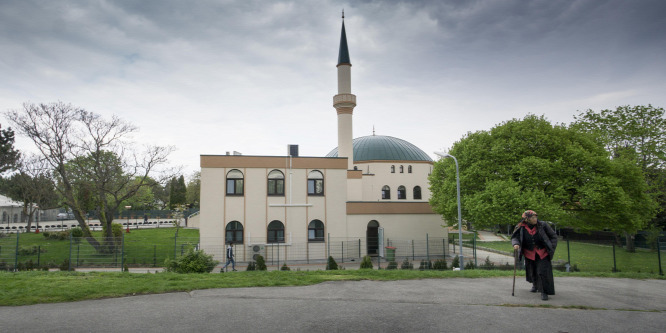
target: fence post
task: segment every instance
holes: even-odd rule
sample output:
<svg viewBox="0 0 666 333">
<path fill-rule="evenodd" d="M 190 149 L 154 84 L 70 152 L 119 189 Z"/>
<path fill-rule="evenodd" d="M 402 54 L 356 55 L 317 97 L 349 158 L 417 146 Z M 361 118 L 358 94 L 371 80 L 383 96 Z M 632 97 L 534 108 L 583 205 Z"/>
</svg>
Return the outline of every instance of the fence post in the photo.
<svg viewBox="0 0 666 333">
<path fill-rule="evenodd" d="M 360 260 L 361 256 L 361 239 L 358 239 L 358 257 Z"/>
<path fill-rule="evenodd" d="M 20 232 L 17 228 L 16 244 L 15 253 L 15 260 L 14 271 L 16 271 L 18 266 L 19 245 L 19 236 Z"/>
<path fill-rule="evenodd" d="M 477 255 L 476 240 L 476 235 L 474 232 L 473 241 L 473 250 L 475 263 L 475 267 L 478 267 Z"/>
<path fill-rule="evenodd" d="M 615 241 L 612 241 L 613 259 L 613 272 L 617 272 L 616 261 L 615 243 Z"/>
<path fill-rule="evenodd" d="M 411 241 L 412 245 L 412 257 L 413 257 L 412 259 L 414 262 L 415 258 L 415 249 L 414 240 Z"/>
<path fill-rule="evenodd" d="M 330 257 L 331 256 L 330 251 L 330 233 L 328 233 L 327 236 L 328 240 L 327 241 L 327 254 L 326 258 L 328 261 L 328 257 Z"/>
<path fill-rule="evenodd" d="M 429 236 L 427 232 L 426 235 L 426 256 L 428 263 L 430 262 L 429 253 Z"/>
<path fill-rule="evenodd" d="M 444 238 L 442 239 L 443 253 L 443 257 L 445 260 L 446 256 L 446 239 Z"/>
<path fill-rule="evenodd" d="M 344 263 L 344 241 L 341 241 L 341 263 Z"/>
<path fill-rule="evenodd" d="M 567 236 L 567 251 L 568 263 L 571 267 L 570 255 L 570 251 L 569 240 Z"/>
<path fill-rule="evenodd" d="M 41 251 L 41 245 L 39 245 L 38 248 L 38 254 L 37 267 L 40 267 L 40 263 Z"/>
<path fill-rule="evenodd" d="M 76 267 L 79 267 L 80 250 L 80 243 L 77 243 L 77 262 Z"/>
<path fill-rule="evenodd" d="M 156 245 L 154 245 L 154 250 L 153 263 L 153 267 L 156 267 Z"/>
<path fill-rule="evenodd" d="M 69 258 L 68 267 L 68 271 L 71 271 L 72 261 L 72 239 L 73 241 L 72 233 L 70 233 L 69 238 L 70 238 L 69 251 Z"/>
<path fill-rule="evenodd" d="M 659 236 L 657 236 L 657 250 L 659 266 L 659 274 L 664 276 L 661 263 L 661 258 L 660 254 L 661 244 L 659 238 Z"/>
<path fill-rule="evenodd" d="M 125 233 L 122 233 L 121 246 L 121 266 L 120 264 L 121 272 L 125 271 L 124 270 L 124 264 L 125 258 L 124 253 L 124 249 L 125 241 L 124 243 Z M 174 259 L 175 261 L 175 258 Z"/>
<path fill-rule="evenodd" d="M 174 236 L 174 260 L 176 260 L 177 256 L 177 236 L 178 238 L 177 230 L 179 229 L 176 229 L 176 234 Z"/>
</svg>

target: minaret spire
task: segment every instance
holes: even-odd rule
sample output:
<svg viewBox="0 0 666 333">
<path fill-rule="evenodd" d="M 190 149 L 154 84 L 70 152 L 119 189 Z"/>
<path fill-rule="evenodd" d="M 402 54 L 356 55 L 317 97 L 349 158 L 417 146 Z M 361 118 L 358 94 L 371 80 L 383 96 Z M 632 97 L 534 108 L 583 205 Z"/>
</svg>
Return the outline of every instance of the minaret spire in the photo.
<svg viewBox="0 0 666 333">
<path fill-rule="evenodd" d="M 338 118 L 338 157 L 348 157 L 348 170 L 353 169 L 353 145 L 352 116 L 354 108 L 356 105 L 356 97 L 351 91 L 351 66 L 344 22 L 344 8 L 342 14 L 342 25 L 337 69 L 338 77 L 338 94 L 333 97 L 333 105 L 337 112 Z"/>
</svg>

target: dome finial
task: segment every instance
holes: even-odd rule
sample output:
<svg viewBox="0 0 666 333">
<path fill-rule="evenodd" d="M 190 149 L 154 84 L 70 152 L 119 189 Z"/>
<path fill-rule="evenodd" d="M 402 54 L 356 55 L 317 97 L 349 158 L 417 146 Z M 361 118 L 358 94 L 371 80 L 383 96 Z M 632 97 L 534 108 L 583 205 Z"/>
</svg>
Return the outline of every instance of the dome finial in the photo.
<svg viewBox="0 0 666 333">
<path fill-rule="evenodd" d="M 373 136 L 375 136 L 375 127 L 373 124 Z"/>
<path fill-rule="evenodd" d="M 344 8 L 342 11 L 342 18 L 344 21 Z"/>
</svg>

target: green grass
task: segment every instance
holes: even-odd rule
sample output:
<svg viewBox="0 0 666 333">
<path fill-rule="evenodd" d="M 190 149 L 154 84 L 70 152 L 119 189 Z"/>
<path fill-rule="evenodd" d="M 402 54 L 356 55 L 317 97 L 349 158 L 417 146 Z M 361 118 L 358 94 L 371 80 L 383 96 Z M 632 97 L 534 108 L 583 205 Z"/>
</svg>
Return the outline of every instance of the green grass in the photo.
<svg viewBox="0 0 666 333">
<path fill-rule="evenodd" d="M 167 228 L 141 229 L 131 229 L 130 233 L 124 233 L 125 246 L 118 253 L 100 254 L 86 241 L 82 239 L 80 243 L 72 242 L 71 255 L 73 265 L 94 266 L 119 267 L 122 260 L 121 256 L 124 251 L 128 266 L 162 266 L 165 259 L 174 257 L 174 244 L 176 247 L 176 256 L 198 244 L 199 230 L 195 229 L 180 229 L 177 244 L 174 243 L 175 228 L 169 227 Z M 70 258 L 70 240 L 50 240 L 45 238 L 42 233 L 21 233 L 19 237 L 19 248 L 28 248 L 37 247 L 41 248 L 41 254 L 19 255 L 18 261 L 24 263 L 30 260 L 36 265 L 54 267 L 61 264 L 64 260 Z M 10 234 L 5 237 L 0 238 L 0 263 L 4 262 L 13 267 L 16 249 L 16 234 Z M 102 231 L 94 231 L 93 236 L 99 240 L 102 235 Z"/>
<path fill-rule="evenodd" d="M 381 281 L 414 279 L 447 278 L 480 278 L 511 277 L 514 271 L 495 271 L 475 270 L 453 271 L 383 270 L 342 270 L 338 271 L 257 271 L 232 273 L 190 274 L 161 273 L 155 274 L 108 272 L 92 272 L 88 273 L 70 272 L 47 272 L 35 271 L 12 273 L 0 271 L 0 306 L 13 306 L 45 303 L 66 302 L 144 294 L 151 294 L 215 288 L 296 286 L 311 285 L 327 281 L 348 281 L 371 280 Z M 633 273 L 567 273 L 555 272 L 555 276 L 606 277 L 647 279 L 653 278 L 664 279 L 663 276 Z M 522 271 L 518 275 L 525 276 Z"/>
<path fill-rule="evenodd" d="M 601 245 L 571 241 L 569 246 L 571 265 L 576 265 L 579 270 L 585 272 L 610 272 L 614 269 L 613 256 L 613 247 L 610 245 Z M 615 247 L 615 264 L 620 272 L 632 272 L 659 273 L 658 258 L 658 253 L 643 249 L 637 249 L 635 253 L 630 253 L 619 247 Z M 501 242 L 477 242 L 477 246 L 489 248 L 505 252 L 511 254 L 513 251 L 510 240 Z M 566 262 L 568 258 L 567 253 L 567 245 L 566 241 L 560 241 L 553 260 Z M 666 270 L 666 253 L 662 253 L 662 270 Z"/>
</svg>

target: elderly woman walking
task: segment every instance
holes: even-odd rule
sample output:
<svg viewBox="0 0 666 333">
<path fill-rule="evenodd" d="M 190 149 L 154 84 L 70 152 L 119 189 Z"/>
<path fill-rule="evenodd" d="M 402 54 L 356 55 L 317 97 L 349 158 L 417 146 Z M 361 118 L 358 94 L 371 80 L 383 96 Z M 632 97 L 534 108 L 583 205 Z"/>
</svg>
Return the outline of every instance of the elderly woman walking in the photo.
<svg viewBox="0 0 666 333">
<path fill-rule="evenodd" d="M 522 218 L 520 222 L 516 227 L 512 235 L 512 244 L 515 250 L 520 250 L 519 261 L 524 255 L 525 259 L 526 280 L 532 283 L 532 287 L 531 292 L 541 292 L 541 296 L 542 300 L 548 300 L 548 295 L 554 295 L 555 293 L 551 261 L 553 257 L 557 244 L 557 235 L 549 225 L 545 222 L 538 220 L 536 212 L 528 210 L 522 214 Z"/>
</svg>

